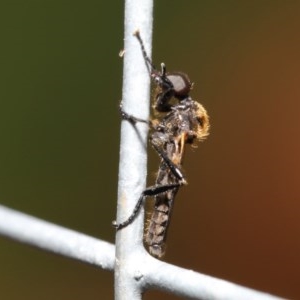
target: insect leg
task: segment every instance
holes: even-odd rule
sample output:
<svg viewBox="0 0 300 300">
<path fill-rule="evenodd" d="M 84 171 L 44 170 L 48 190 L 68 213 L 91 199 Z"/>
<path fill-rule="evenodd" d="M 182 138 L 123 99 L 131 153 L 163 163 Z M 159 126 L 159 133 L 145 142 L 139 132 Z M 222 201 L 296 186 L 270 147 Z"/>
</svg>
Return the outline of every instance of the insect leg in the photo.
<svg viewBox="0 0 300 300">
<path fill-rule="evenodd" d="M 143 202 L 146 197 L 153 196 L 163 193 L 169 190 L 171 190 L 180 186 L 179 182 L 174 184 L 160 185 L 158 185 L 149 187 L 144 190 L 141 195 L 132 213 L 127 220 L 118 224 L 116 221 L 113 221 L 112 224 L 117 230 L 119 230 L 127 226 L 131 223 L 132 223 L 140 209 Z"/>
<path fill-rule="evenodd" d="M 121 118 L 124 120 L 130 121 L 129 122 L 133 125 L 134 125 L 138 122 L 147 123 L 145 124 L 150 125 L 150 122 L 147 120 L 141 119 L 129 114 L 123 110 L 123 103 L 121 102 L 119 106 L 119 110 L 121 114 Z"/>
<path fill-rule="evenodd" d="M 160 143 L 160 137 L 155 137 L 155 133 L 154 133 L 151 138 L 151 144 L 158 154 L 161 157 L 172 173 L 179 181 L 179 184 L 185 184 L 187 183 L 181 171 L 171 160 L 166 152 L 159 147 Z"/>
<path fill-rule="evenodd" d="M 153 73 L 157 73 L 157 71 L 151 60 L 148 56 L 142 39 L 140 35 L 140 34 L 139 30 L 136 30 L 133 34 L 138 40 L 140 44 L 142 51 L 143 56 L 145 61 L 146 66 L 150 75 L 150 77 Z"/>
</svg>

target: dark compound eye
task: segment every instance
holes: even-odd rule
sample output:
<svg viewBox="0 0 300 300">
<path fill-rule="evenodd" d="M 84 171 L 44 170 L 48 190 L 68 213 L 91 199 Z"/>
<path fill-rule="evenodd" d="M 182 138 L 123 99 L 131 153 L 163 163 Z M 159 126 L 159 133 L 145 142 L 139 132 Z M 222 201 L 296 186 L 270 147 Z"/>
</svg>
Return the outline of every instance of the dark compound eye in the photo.
<svg viewBox="0 0 300 300">
<path fill-rule="evenodd" d="M 174 96 L 179 99 L 182 99 L 187 97 L 188 96 L 191 89 L 192 84 L 186 74 L 180 73 L 168 73 L 166 77 L 172 83 L 174 92 Z"/>
</svg>

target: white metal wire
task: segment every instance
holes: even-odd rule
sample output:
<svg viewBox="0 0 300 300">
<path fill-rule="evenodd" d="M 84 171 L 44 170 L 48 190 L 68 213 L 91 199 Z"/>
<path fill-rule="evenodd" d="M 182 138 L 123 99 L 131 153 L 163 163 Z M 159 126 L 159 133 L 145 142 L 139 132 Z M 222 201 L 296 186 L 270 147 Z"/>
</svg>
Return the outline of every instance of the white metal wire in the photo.
<svg viewBox="0 0 300 300">
<path fill-rule="evenodd" d="M 114 263 L 115 249 L 114 245 L 83 234 L 51 223 L 0 205 L 0 234 L 20 242 L 24 243 L 52 252 L 68 257 L 72 258 L 91 264 L 99 266 L 104 269 L 109 270 L 114 270 Z"/>
<path fill-rule="evenodd" d="M 123 89 L 122 96 L 123 108 L 126 112 L 139 118 L 147 120 L 149 116 L 150 79 L 137 41 L 133 34 L 138 28 L 141 31 L 148 53 L 152 53 L 150 48 L 152 35 L 152 14 L 153 0 L 125 0 L 125 33 L 123 83 Z M 138 124 L 134 127 L 127 121 L 123 121 L 121 129 L 120 158 L 119 171 L 118 204 L 117 221 L 120 222 L 128 218 L 132 212 L 137 200 L 145 187 L 147 170 L 147 135 L 148 129 L 145 124 Z M 134 223 L 118 232 L 116 238 L 115 292 L 115 299 L 119 300 L 124 299 L 137 300 L 142 298 L 141 284 L 131 276 L 131 270 L 132 264 L 138 256 L 140 257 L 144 250 L 142 245 L 143 225 L 143 210 L 141 210 L 139 216 Z"/>
<path fill-rule="evenodd" d="M 140 297 L 140 290 L 154 288 L 173 293 L 179 296 L 192 299 L 239 300 L 255 299 L 260 300 L 274 300 L 283 299 L 271 295 L 243 287 L 230 282 L 205 275 L 156 260 L 144 251 L 137 251 L 136 254 L 129 257 L 129 262 L 125 263 L 119 261 L 120 266 L 126 269 L 126 275 L 139 287 L 134 290 L 139 292 L 135 297 Z M 114 257 L 115 249 L 114 245 L 62 227 L 8 208 L 0 205 L 0 234 L 14 240 L 34 246 L 42 249 L 87 263 L 98 266 L 109 271 L 114 269 Z M 121 286 L 122 289 L 128 290 L 130 287 Z M 130 299 L 124 297 L 129 294 L 124 294 L 125 296 L 121 299 Z"/>
</svg>

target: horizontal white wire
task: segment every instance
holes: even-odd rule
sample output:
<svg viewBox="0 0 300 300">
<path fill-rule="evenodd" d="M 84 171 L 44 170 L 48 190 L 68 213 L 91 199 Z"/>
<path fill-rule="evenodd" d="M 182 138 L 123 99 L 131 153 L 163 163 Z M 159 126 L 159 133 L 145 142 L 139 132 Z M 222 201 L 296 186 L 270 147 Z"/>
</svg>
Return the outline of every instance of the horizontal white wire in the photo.
<svg viewBox="0 0 300 300">
<path fill-rule="evenodd" d="M 107 270 L 114 270 L 114 265 L 115 247 L 111 244 L 42 220 L 0 205 L 0 234 L 20 242 L 24 243 L 71 258 L 95 265 Z M 224 300 L 226 299 L 231 300 L 276 300 L 283 299 L 269 294 L 253 290 L 227 281 L 175 266 L 155 259 L 149 255 L 145 251 L 141 251 L 140 254 L 130 259 L 131 264 L 128 276 L 143 288 L 157 288 L 189 299 Z"/>
<path fill-rule="evenodd" d="M 278 300 L 282 298 L 248 288 L 220 279 L 216 278 L 193 271 L 185 269 L 159 261 L 149 256 L 149 259 L 145 261 L 144 267 L 146 274 L 146 279 L 147 283 L 165 291 L 171 292 L 176 295 L 191 299 L 214 300 Z"/>
<path fill-rule="evenodd" d="M 114 270 L 114 265 L 115 249 L 114 245 L 60 226 L 56 225 L 17 211 L 8 208 L 4 206 L 0 205 L 0 234 L 9 238 L 53 252 L 68 257 L 99 266 L 104 269 L 110 270 Z"/>
</svg>

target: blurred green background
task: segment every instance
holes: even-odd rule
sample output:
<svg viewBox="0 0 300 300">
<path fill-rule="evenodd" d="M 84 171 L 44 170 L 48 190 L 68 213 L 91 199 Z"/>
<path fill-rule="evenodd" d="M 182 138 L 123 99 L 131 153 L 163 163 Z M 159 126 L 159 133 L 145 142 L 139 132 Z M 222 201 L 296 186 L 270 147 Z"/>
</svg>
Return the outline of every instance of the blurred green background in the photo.
<svg viewBox="0 0 300 300">
<path fill-rule="evenodd" d="M 211 136 L 197 150 L 187 151 L 184 166 L 190 184 L 178 194 L 168 238 L 166 261 L 267 292 L 294 299 L 300 298 L 300 184 L 298 179 L 300 168 L 300 89 L 299 85 L 300 75 L 300 1 L 233 1 L 225 0 L 185 1 L 156 1 L 154 15 L 153 56 L 155 63 L 165 62 L 169 70 L 185 71 L 195 83 L 192 96 L 206 107 L 211 117 Z M 110 224 L 116 213 L 119 129 L 120 121 L 117 108 L 121 95 L 122 61 L 117 54 L 123 46 L 123 1 L 15 1 L 11 0 L 0 3 L 0 31 L 1 35 L 0 70 L 0 202 L 7 206 L 114 243 L 114 231 Z M 113 274 L 108 272 L 1 238 L 0 243 L 0 299 L 113 299 Z M 153 182 L 158 160 L 150 148 L 149 183 Z M 145 299 L 178 299 L 174 296 L 152 291 L 146 294 Z"/>
</svg>

